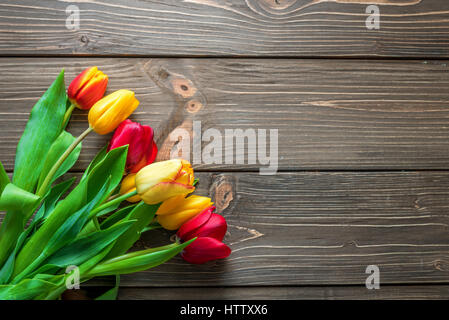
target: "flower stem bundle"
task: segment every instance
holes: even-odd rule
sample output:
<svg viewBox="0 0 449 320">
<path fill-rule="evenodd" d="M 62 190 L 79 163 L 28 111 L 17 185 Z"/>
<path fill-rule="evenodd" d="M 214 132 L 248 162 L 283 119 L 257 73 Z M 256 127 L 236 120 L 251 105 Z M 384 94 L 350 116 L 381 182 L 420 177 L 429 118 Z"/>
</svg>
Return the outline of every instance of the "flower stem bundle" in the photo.
<svg viewBox="0 0 449 320">
<path fill-rule="evenodd" d="M 188 160 L 175 159 L 154 163 L 157 151 L 152 128 L 135 123 L 127 119 L 140 104 L 131 90 L 118 90 L 104 97 L 109 78 L 95 66 L 85 70 L 73 80 L 66 93 L 63 70 L 33 108 L 28 122 L 17 147 L 14 171 L 11 181 L 0 162 L 0 210 L 7 212 L 0 227 L 0 299 L 58 299 L 66 289 L 74 268 L 78 272 L 80 284 L 98 276 L 115 275 L 118 285 L 119 275 L 147 270 L 163 263 L 180 253 L 185 260 L 192 263 L 202 263 L 212 260 L 224 258 L 230 254 L 230 250 L 222 241 L 226 228 L 226 221 L 213 215 L 212 203 L 209 198 L 189 195 L 195 190 L 194 172 Z M 80 154 L 83 140 L 92 132 L 103 135 L 116 130 L 110 143 L 97 154 L 76 184 L 74 178 L 64 180 L 64 174 L 74 166 Z M 170 230 L 181 229 L 176 242 L 165 246 L 127 253 L 142 234 L 163 227 Z M 75 108 L 89 110 L 87 128 L 78 137 L 74 137 L 65 129 Z M 101 297 L 116 297 L 117 288 Z M 133 204 L 123 206 L 125 199 Z"/>
</svg>

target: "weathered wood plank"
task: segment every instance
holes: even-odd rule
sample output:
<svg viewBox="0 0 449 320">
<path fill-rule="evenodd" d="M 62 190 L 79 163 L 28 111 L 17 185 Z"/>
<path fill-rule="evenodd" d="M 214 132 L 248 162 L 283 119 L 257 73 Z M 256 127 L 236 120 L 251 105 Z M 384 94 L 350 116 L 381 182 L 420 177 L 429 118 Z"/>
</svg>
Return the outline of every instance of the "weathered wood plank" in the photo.
<svg viewBox="0 0 449 320">
<path fill-rule="evenodd" d="M 402 61 L 304 60 L 289 59 L 275 60 L 253 59 L 92 59 L 60 58 L 54 59 L 2 58 L 0 62 L 0 146 L 1 160 L 8 170 L 12 170 L 16 144 L 28 118 L 31 107 L 48 87 L 62 67 L 67 67 L 67 82 L 88 65 L 97 65 L 110 76 L 109 92 L 122 88 L 134 89 L 142 104 L 132 118 L 154 127 L 161 159 L 168 157 L 176 142 L 167 138 L 177 129 L 184 128 L 191 134 L 193 121 L 201 121 L 203 134 L 207 129 L 216 128 L 223 137 L 226 129 L 279 129 L 279 170 L 449 169 L 449 69 L 447 61 Z M 84 143 L 84 152 L 74 170 L 82 170 L 110 137 L 91 134 Z M 195 169 L 212 171 L 233 170 L 259 171 L 260 163 L 248 164 L 248 151 L 245 147 L 245 164 L 195 164 Z M 80 134 L 87 126 L 86 112 L 76 111 L 68 128 L 74 135 Z M 233 150 L 223 140 L 222 162 L 226 153 Z M 256 152 L 250 151 L 249 155 L 257 157 Z M 203 141 L 203 149 L 210 141 Z"/>
<path fill-rule="evenodd" d="M 121 55 L 126 54 L 152 56 L 158 55 L 183 56 L 291 56 L 298 57 L 347 56 L 420 57 L 449 57 L 449 3 L 445 0 L 258 0 L 237 1 L 197 0 L 179 1 L 175 0 L 153 1 L 121 0 L 95 1 L 7 0 L 0 3 L 0 54 L 7 55 L 80 54 Z M 380 8 L 380 30 L 368 30 L 366 26 L 366 9 L 372 3 Z M 66 29 L 66 8 L 70 5 L 77 5 L 80 10 L 79 30 Z"/>
<path fill-rule="evenodd" d="M 386 299 L 390 300 L 395 299 L 401 300 L 420 299 L 434 299 L 438 300 L 445 299 L 449 299 L 449 286 L 445 285 L 424 285 L 422 286 L 383 286 L 378 290 L 368 290 L 364 287 L 359 286 L 309 287 L 253 287 L 231 288 L 227 287 L 213 288 L 120 288 L 118 299 L 123 300 L 181 300 L 185 299 L 194 300 L 261 300 L 266 299 L 273 300 L 277 299 L 290 300 L 324 299 L 337 300 L 349 299 L 351 300 Z"/>
<path fill-rule="evenodd" d="M 449 174 L 434 172 L 411 172 L 407 173 L 283 173 L 269 178 L 253 173 L 200 174 L 199 194 L 210 195 L 215 202 L 218 212 L 226 217 L 229 227 L 225 242 L 231 245 L 233 252 L 231 256 L 224 260 L 200 266 L 186 264 L 178 257 L 160 267 L 134 275 L 122 276 L 122 286 L 244 286 L 267 285 L 320 285 L 345 284 L 364 285 L 367 276 L 365 272 L 367 265 L 378 265 L 381 273 L 381 284 L 449 282 L 449 217 L 447 213 L 449 188 Z M 137 247 L 144 247 L 154 243 L 163 243 L 169 236 L 169 232 L 161 232 L 160 238 L 150 233 L 144 235 Z"/>
<path fill-rule="evenodd" d="M 266 177 L 253 173 L 199 173 L 200 182 L 196 194 L 211 196 L 217 207 L 217 211 L 226 217 L 229 227 L 224 241 L 233 249 L 232 255 L 227 259 L 202 265 L 191 265 L 176 257 L 163 265 L 147 271 L 121 277 L 121 286 L 126 287 L 197 287 L 202 286 L 223 287 L 246 286 L 356 285 L 363 286 L 368 275 L 364 273 L 368 265 L 377 265 L 380 269 L 380 286 L 390 284 L 449 283 L 449 217 L 448 213 L 449 183 L 449 172 L 403 172 L 343 173 L 282 173 L 275 176 Z M 139 249 L 166 244 L 173 233 L 161 230 L 144 233 L 134 248 Z M 106 284 L 97 280 L 97 286 Z"/>
</svg>

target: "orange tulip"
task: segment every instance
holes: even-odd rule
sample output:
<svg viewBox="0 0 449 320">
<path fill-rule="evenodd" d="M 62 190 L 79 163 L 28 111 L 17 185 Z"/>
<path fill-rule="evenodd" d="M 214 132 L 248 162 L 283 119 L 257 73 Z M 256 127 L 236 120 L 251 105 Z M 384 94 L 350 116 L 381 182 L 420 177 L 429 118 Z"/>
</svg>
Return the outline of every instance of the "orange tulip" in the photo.
<svg viewBox="0 0 449 320">
<path fill-rule="evenodd" d="M 106 90 L 108 82 L 108 76 L 102 72 L 95 66 L 86 69 L 77 76 L 71 83 L 68 88 L 67 94 L 70 101 L 74 105 L 80 109 L 90 109 L 96 102 L 102 98 Z"/>
</svg>

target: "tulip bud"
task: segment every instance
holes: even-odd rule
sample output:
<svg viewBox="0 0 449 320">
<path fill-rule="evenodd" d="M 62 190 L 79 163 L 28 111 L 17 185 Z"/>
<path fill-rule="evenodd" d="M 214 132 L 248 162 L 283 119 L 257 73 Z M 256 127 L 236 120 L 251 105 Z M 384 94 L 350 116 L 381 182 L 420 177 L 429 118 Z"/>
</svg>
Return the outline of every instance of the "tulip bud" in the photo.
<svg viewBox="0 0 449 320">
<path fill-rule="evenodd" d="M 99 134 L 106 134 L 112 131 L 122 122 L 129 117 L 138 106 L 139 102 L 135 97 L 135 93 L 129 90 L 122 89 L 114 92 L 96 102 L 90 110 L 88 116 L 88 120 L 91 127 Z"/>
<path fill-rule="evenodd" d="M 137 173 L 141 168 L 154 162 L 158 151 L 155 143 L 153 139 L 154 133 L 152 128 L 150 127 L 127 119 L 120 124 L 115 131 L 113 136 L 109 144 L 107 151 L 129 144 L 126 165 L 126 171 L 133 173 Z"/>
<path fill-rule="evenodd" d="M 231 254 L 231 249 L 227 245 L 216 239 L 209 237 L 202 237 L 197 239 L 183 250 L 181 254 L 182 258 L 186 261 L 193 264 L 201 264 L 210 261 L 218 259 L 222 259 L 227 257 Z"/>
<path fill-rule="evenodd" d="M 95 66 L 86 69 L 77 76 L 71 83 L 68 88 L 67 94 L 70 101 L 74 105 L 80 109 L 90 109 L 96 102 L 102 98 L 106 90 L 108 82 L 108 76 L 102 72 Z"/>
<path fill-rule="evenodd" d="M 227 230 L 227 224 L 225 219 L 221 215 L 211 212 L 216 208 L 213 206 L 210 207 L 205 209 L 201 213 L 184 223 L 178 231 L 177 236 L 183 241 L 187 241 L 193 238 L 198 237 L 210 237 L 222 242 Z"/>
<path fill-rule="evenodd" d="M 157 218 L 160 225 L 164 228 L 168 230 L 174 230 L 178 229 L 181 225 L 190 219 L 194 217 L 212 205 L 211 198 L 193 195 L 192 196 L 185 198 L 181 196 L 174 197 L 163 202 L 156 212 Z"/>
<path fill-rule="evenodd" d="M 135 178 L 136 174 L 134 173 L 130 173 L 123 179 L 121 185 L 119 193 L 122 195 L 132 192 L 136 189 L 135 184 Z M 127 199 L 125 199 L 129 202 L 139 202 L 141 199 L 138 194 Z"/>
<path fill-rule="evenodd" d="M 176 159 L 153 163 L 141 169 L 136 175 L 136 179 L 135 181 L 138 193 L 144 202 L 148 204 L 156 204 L 166 200 L 175 196 L 184 196 L 194 191 L 193 183 L 194 179 L 193 170 L 189 162 L 185 160 L 177 159 Z"/>
</svg>

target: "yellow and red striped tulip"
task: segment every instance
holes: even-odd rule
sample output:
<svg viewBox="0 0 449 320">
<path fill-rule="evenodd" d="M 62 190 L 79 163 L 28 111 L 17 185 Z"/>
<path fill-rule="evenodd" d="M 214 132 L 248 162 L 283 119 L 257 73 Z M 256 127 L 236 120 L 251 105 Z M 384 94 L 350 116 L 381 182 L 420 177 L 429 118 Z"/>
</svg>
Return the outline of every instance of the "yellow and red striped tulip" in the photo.
<svg viewBox="0 0 449 320">
<path fill-rule="evenodd" d="M 88 119 L 90 126 L 96 132 L 103 135 L 111 132 L 117 128 L 120 123 L 128 118 L 138 106 L 139 102 L 135 97 L 134 91 L 122 89 L 112 93 L 95 103 L 89 112 Z"/>
<path fill-rule="evenodd" d="M 70 84 L 68 88 L 67 93 L 68 97 L 72 104 L 81 109 L 89 109 L 99 100 L 104 96 L 108 82 L 108 76 L 102 72 L 95 66 L 86 69 L 77 76 Z"/>
<path fill-rule="evenodd" d="M 135 181 L 137 192 L 144 202 L 148 204 L 156 204 L 176 196 L 184 196 L 194 191 L 196 187 L 193 187 L 194 178 L 193 169 L 188 161 L 180 159 L 174 159 L 155 163 L 154 163 L 144 167 L 137 173 Z"/>
</svg>

